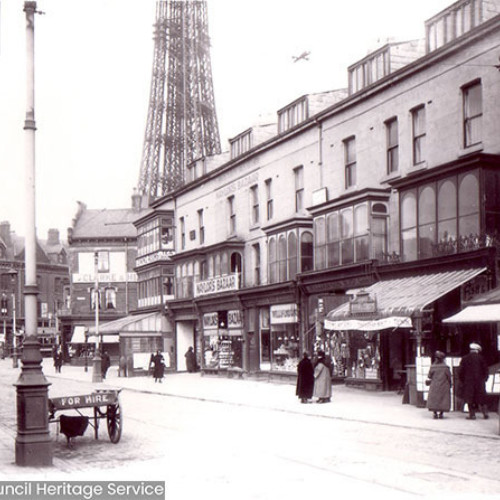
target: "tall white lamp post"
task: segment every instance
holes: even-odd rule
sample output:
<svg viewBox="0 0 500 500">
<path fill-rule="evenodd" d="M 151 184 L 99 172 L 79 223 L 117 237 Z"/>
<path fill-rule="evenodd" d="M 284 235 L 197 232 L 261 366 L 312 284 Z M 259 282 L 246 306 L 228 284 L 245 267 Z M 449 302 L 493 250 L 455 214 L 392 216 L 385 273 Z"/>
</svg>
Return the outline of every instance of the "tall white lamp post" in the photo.
<svg viewBox="0 0 500 500">
<path fill-rule="evenodd" d="M 26 15 L 27 69 L 27 108 L 24 126 L 26 140 L 25 157 L 26 208 L 25 263 L 25 339 L 23 348 L 21 373 L 16 383 L 17 403 L 17 431 L 15 445 L 15 457 L 16 465 L 25 466 L 51 466 L 53 453 L 48 420 L 48 382 L 42 372 L 42 358 L 37 336 L 38 317 L 37 304 L 36 243 L 35 208 L 35 143 L 34 82 L 34 19 L 36 11 L 36 2 L 27 0 L 24 4 L 24 11 Z"/>
</svg>

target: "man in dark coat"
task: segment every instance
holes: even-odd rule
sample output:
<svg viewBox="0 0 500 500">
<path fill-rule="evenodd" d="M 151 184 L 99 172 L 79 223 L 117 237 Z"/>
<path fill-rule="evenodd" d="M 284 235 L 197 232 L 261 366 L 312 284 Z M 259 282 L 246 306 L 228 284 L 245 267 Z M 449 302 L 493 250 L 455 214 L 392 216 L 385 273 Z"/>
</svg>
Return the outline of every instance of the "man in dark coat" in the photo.
<svg viewBox="0 0 500 500">
<path fill-rule="evenodd" d="M 467 403 L 470 415 L 466 418 L 472 420 L 476 418 L 475 414 L 477 409 L 481 410 L 485 419 L 487 419 L 488 415 L 485 384 L 489 376 L 488 367 L 480 353 L 481 349 L 480 345 L 476 343 L 471 343 L 469 347 L 470 353 L 464 356 L 460 362 L 459 371 L 459 379 L 461 383 L 463 394 L 463 400 Z"/>
<path fill-rule="evenodd" d="M 189 347 L 188 351 L 185 354 L 186 363 L 186 367 L 188 372 L 191 373 L 196 371 L 196 362 L 195 355 L 193 349 L 193 347 Z"/>
<path fill-rule="evenodd" d="M 105 379 L 109 368 L 111 363 L 110 362 L 110 357 L 106 350 L 105 352 L 104 350 L 101 360 L 101 368 L 102 378 Z"/>
<path fill-rule="evenodd" d="M 307 403 L 310 398 L 312 398 L 314 385 L 314 369 L 311 361 L 307 352 L 304 352 L 302 360 L 298 363 L 297 370 L 297 379 L 296 394 L 300 399 L 302 403 Z"/>
</svg>

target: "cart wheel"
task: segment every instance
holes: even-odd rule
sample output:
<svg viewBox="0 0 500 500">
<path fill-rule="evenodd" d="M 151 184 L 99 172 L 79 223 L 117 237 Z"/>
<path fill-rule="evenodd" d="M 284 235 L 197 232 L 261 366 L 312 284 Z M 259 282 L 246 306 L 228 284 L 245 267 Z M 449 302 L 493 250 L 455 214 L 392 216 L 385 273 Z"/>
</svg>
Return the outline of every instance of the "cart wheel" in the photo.
<svg viewBox="0 0 500 500">
<path fill-rule="evenodd" d="M 111 405 L 107 406 L 107 411 L 106 415 L 108 431 L 109 437 L 111 442 L 116 444 L 120 441 L 122 430 L 122 421 L 121 408 L 119 404 Z"/>
</svg>

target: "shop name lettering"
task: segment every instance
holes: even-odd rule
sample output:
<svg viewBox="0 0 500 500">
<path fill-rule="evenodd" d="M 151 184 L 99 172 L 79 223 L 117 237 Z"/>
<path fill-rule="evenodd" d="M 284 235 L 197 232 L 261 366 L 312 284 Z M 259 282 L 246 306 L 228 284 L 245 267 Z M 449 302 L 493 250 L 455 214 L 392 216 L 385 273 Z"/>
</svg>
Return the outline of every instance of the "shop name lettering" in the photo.
<svg viewBox="0 0 500 500">
<path fill-rule="evenodd" d="M 114 394 L 106 394 L 93 394 L 81 396 L 72 396 L 68 397 L 54 398 L 51 400 L 53 405 L 59 408 L 66 407 L 70 407 L 100 404 L 105 404 L 112 403 L 116 400 Z"/>
<path fill-rule="evenodd" d="M 295 318 L 297 313 L 296 310 L 292 309 L 281 309 L 279 310 L 273 310 L 271 314 L 272 314 L 273 319 Z"/>
<path fill-rule="evenodd" d="M 140 266 L 145 265 L 149 263 L 154 262 L 165 260 L 169 261 L 172 255 L 176 254 L 172 251 L 160 251 L 153 254 L 147 256 L 141 257 L 136 259 L 136 266 Z"/>
<path fill-rule="evenodd" d="M 137 274 L 132 272 L 132 273 L 121 274 L 109 273 L 98 273 L 98 282 L 102 283 L 119 282 L 137 282 Z M 72 278 L 74 283 L 93 283 L 95 280 L 95 274 L 73 274 Z"/>
<path fill-rule="evenodd" d="M 195 295 L 198 296 L 221 292 L 235 290 L 238 288 L 238 283 L 236 275 L 230 275 L 209 280 L 203 281 L 196 283 L 195 288 Z"/>
<path fill-rule="evenodd" d="M 234 182 L 219 190 L 216 194 L 217 198 L 225 197 L 233 193 L 242 188 L 247 187 L 254 182 L 258 181 L 258 174 L 259 173 L 255 172 L 251 174 Z"/>
</svg>

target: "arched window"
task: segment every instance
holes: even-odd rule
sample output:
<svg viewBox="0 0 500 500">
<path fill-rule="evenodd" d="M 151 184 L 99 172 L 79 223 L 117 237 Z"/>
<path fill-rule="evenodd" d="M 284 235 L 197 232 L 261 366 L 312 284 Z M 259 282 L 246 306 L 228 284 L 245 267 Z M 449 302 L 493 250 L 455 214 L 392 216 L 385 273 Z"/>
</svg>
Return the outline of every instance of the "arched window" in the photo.
<svg viewBox="0 0 500 500">
<path fill-rule="evenodd" d="M 480 233 L 479 200 L 479 182 L 476 172 L 466 174 L 459 180 L 459 194 L 458 198 L 459 202 L 458 208 L 459 224 L 459 233 L 460 237 L 477 237 Z"/>
<path fill-rule="evenodd" d="M 307 231 L 302 233 L 301 237 L 300 250 L 300 259 L 301 263 L 300 270 L 301 272 L 305 272 L 313 270 L 314 266 L 313 257 L 313 237 L 312 233 Z"/>
<path fill-rule="evenodd" d="M 298 251 L 297 246 L 297 238 L 295 233 L 291 232 L 288 236 L 288 279 L 293 281 L 296 277 L 298 265 L 297 258 Z"/>
<path fill-rule="evenodd" d="M 418 219 L 419 225 L 418 229 L 419 245 L 419 258 L 427 258 L 432 257 L 434 248 L 436 243 L 436 203 L 435 190 L 433 185 L 428 185 L 419 189 L 418 206 Z"/>
<path fill-rule="evenodd" d="M 401 240 L 402 256 L 405 261 L 415 260 L 417 257 L 417 233 L 416 229 L 417 217 L 417 211 L 416 196 L 414 191 L 410 191 L 403 194 L 401 198 Z"/>
<path fill-rule="evenodd" d="M 226 275 L 229 273 L 228 256 L 226 252 L 223 252 L 221 256 L 221 273 L 222 275 Z"/>
<path fill-rule="evenodd" d="M 277 283 L 277 254 L 276 241 L 275 237 L 270 237 L 268 245 L 268 251 L 269 273 L 269 283 Z"/>
<path fill-rule="evenodd" d="M 287 243 L 285 235 L 280 235 L 278 242 L 278 259 L 279 277 L 278 281 L 281 282 L 287 281 Z"/>
<path fill-rule="evenodd" d="M 437 205 L 437 214 L 438 222 L 437 237 L 439 245 L 456 253 L 457 227 L 457 192 L 455 179 L 447 179 L 438 184 Z"/>
<path fill-rule="evenodd" d="M 319 270 L 326 268 L 326 246 L 325 221 L 325 217 L 321 216 L 314 219 L 314 230 L 315 240 L 314 251 L 315 269 Z"/>
</svg>

